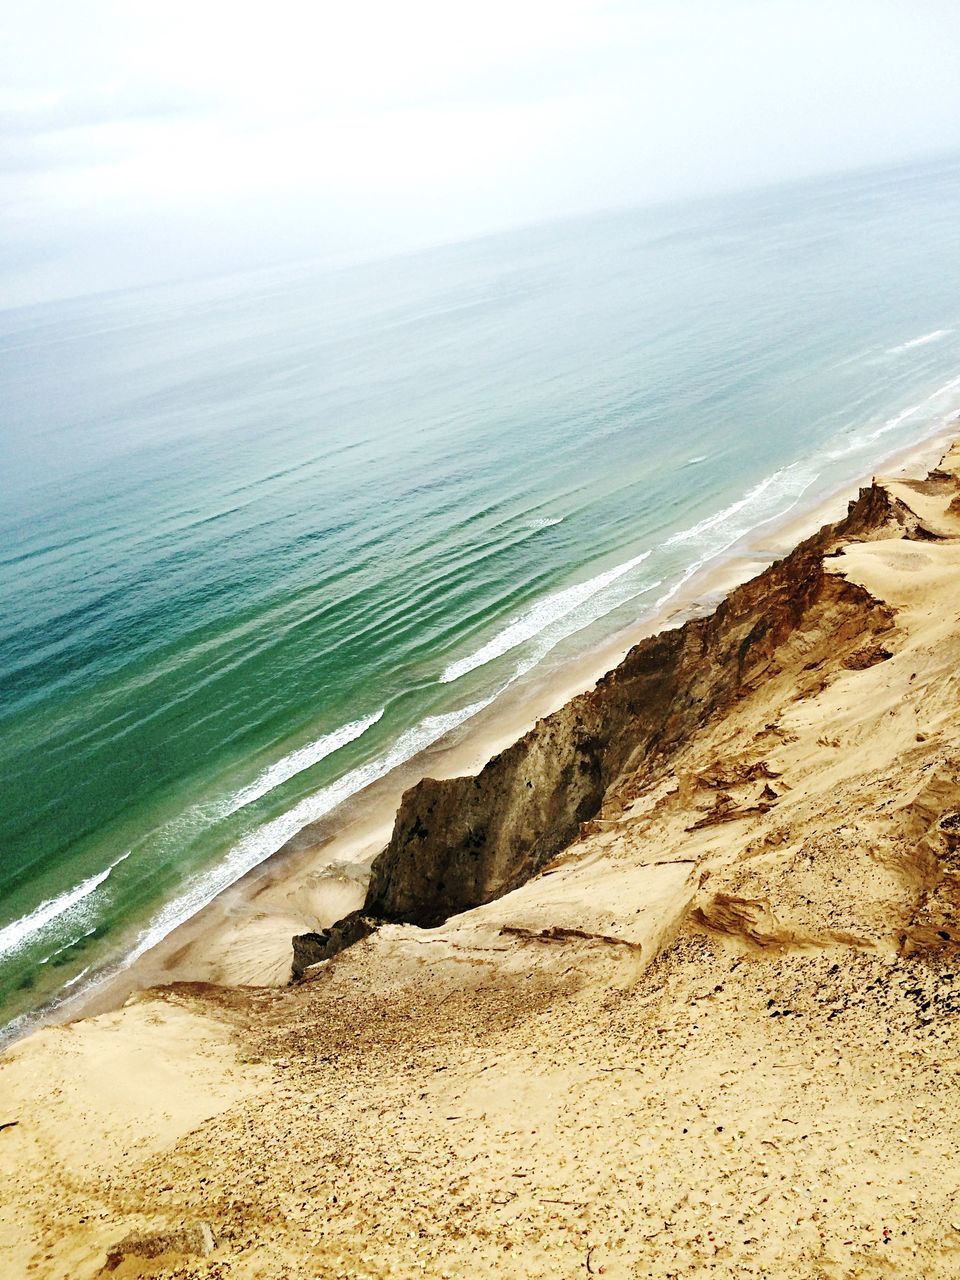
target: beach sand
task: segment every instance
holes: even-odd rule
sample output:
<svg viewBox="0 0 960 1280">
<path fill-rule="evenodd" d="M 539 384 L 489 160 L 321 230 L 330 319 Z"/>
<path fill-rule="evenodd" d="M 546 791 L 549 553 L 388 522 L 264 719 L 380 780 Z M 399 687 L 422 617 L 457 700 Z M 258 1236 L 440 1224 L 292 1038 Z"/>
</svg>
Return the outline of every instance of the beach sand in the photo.
<svg viewBox="0 0 960 1280">
<path fill-rule="evenodd" d="M 817 600 L 777 651 L 771 667 L 681 746 L 655 777 L 622 774 L 578 839 L 518 890 L 428 930 L 392 924 L 321 966 L 299 987 L 179 984 L 137 994 L 124 1009 L 29 1037 L 0 1060 L 1 1275 L 13 1277 L 203 1277 L 729 1277 L 953 1277 L 960 1273 L 960 850 L 960 447 L 928 481 L 887 480 L 887 493 L 917 517 L 839 546 L 823 566 L 872 605 L 871 623 Z M 252 919 L 221 906 L 177 941 L 185 948 L 221 947 L 220 966 Z M 297 918 L 295 877 L 262 873 L 262 913 L 287 928 Z M 374 815 L 357 815 L 356 849 L 382 838 Z M 310 848 L 290 854 L 285 867 L 310 869 Z"/>
<path fill-rule="evenodd" d="M 714 607 L 730 591 L 826 523 L 840 519 L 857 487 L 845 485 L 780 521 L 753 532 L 689 580 L 660 614 L 610 637 L 605 643 L 555 669 L 546 667 L 453 733 L 339 807 L 334 813 L 300 832 L 289 844 L 221 894 L 120 975 L 84 994 L 67 1007 L 71 1017 L 116 1008 L 129 994 L 148 986 L 171 981 L 207 981 L 222 984 L 284 984 L 290 979 L 291 936 L 324 928 L 361 905 L 371 862 L 388 841 L 402 793 L 424 776 L 443 778 L 476 773 L 487 760 L 619 664 L 630 648 L 646 637 Z M 958 428 L 953 420 L 929 438 L 887 456 L 878 467 L 881 474 L 894 478 L 925 473 L 941 457 Z"/>
</svg>

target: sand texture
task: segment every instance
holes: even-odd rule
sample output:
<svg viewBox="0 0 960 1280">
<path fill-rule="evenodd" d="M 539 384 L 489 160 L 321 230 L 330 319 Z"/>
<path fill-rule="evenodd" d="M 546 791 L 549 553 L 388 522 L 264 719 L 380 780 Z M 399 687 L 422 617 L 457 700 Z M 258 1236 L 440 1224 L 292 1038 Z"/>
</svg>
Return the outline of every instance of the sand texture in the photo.
<svg viewBox="0 0 960 1280">
<path fill-rule="evenodd" d="M 6 1277 L 444 1277 L 957 1277 L 960 1261 L 960 448 L 923 481 L 894 480 L 869 492 L 846 530 L 817 542 L 799 604 L 780 582 L 791 617 L 714 698 L 709 669 L 718 652 L 703 644 L 696 694 L 639 753 L 616 733 L 599 809 L 519 887 L 430 928 L 391 922 L 288 987 L 222 987 L 183 983 L 140 994 L 121 1011 L 31 1036 L 0 1060 L 0 1272 Z M 522 828 L 518 801 L 501 796 L 504 831 Z M 388 882 L 400 901 L 399 862 Z"/>
</svg>

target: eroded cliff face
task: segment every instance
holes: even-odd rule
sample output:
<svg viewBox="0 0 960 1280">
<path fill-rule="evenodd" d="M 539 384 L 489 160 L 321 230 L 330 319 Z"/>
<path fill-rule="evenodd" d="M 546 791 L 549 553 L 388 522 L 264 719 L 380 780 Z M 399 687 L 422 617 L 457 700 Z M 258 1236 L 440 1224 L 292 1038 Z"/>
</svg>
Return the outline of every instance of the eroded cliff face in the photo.
<svg viewBox="0 0 960 1280">
<path fill-rule="evenodd" d="M 873 661 L 874 638 L 893 626 L 890 609 L 825 566 L 824 556 L 840 555 L 843 542 L 881 535 L 932 538 L 913 512 L 876 485 L 862 490 L 843 521 L 825 528 L 750 581 L 734 590 L 710 617 L 695 619 L 641 642 L 590 691 L 575 698 L 490 761 L 477 776 L 441 780 L 425 779 L 404 794 L 390 842 L 374 862 L 364 907 L 300 949 L 298 969 L 329 956 L 370 931 L 376 921 L 404 922 L 431 927 L 462 911 L 495 899 L 525 882 L 577 836 L 582 825 L 598 813 L 609 790 L 627 773 L 641 786 L 670 771 L 672 756 L 706 720 L 778 670 L 778 654 L 784 646 L 808 656 L 811 668 L 825 659 Z M 827 562 L 840 570 L 843 559 Z"/>
<path fill-rule="evenodd" d="M 686 632 L 698 688 L 677 690 L 679 724 L 727 657 L 745 681 L 684 741 L 668 723 L 649 757 L 632 754 L 575 842 L 522 887 L 430 930 L 389 924 L 293 990 L 180 982 L 145 993 L 110 1016 L 43 1030 L 0 1060 L 3 1275 L 178 1275 L 181 1280 L 327 1274 L 382 1280 L 385 1256 L 400 1275 L 495 1275 L 538 1276 L 757 1277 L 867 1274 L 900 1280 L 955 1280 L 960 1273 L 956 1189 L 960 1182 L 960 830 L 960 443 L 948 472 L 890 484 L 901 505 L 871 490 L 837 540 L 825 539 L 825 578 L 793 561 L 810 603 L 764 659 L 771 630 L 737 657 L 737 639 L 776 614 L 783 571 L 753 585 L 726 616 Z M 360 915 L 342 922 L 338 946 L 372 924 Z"/>
</svg>

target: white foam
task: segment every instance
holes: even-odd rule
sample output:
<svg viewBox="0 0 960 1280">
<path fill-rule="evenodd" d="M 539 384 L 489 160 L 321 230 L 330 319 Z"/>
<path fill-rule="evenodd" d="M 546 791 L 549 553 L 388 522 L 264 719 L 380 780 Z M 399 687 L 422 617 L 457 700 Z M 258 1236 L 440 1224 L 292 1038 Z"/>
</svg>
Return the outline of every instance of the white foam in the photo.
<svg viewBox="0 0 960 1280">
<path fill-rule="evenodd" d="M 799 502 L 803 494 L 818 477 L 818 473 L 810 461 L 799 461 L 776 471 L 753 487 L 740 499 L 694 525 L 671 536 L 664 546 L 701 543 L 702 553 L 689 564 L 676 582 L 655 602 L 653 612 L 658 614 L 702 568 L 728 550 L 747 534 L 787 515 Z M 750 511 L 749 518 L 738 520 L 739 514 Z"/>
<path fill-rule="evenodd" d="M 652 554 L 649 550 L 587 581 L 562 590 L 545 598 L 515 618 L 501 631 L 482 647 L 471 654 L 448 665 L 440 676 L 441 683 L 450 683 L 467 673 L 490 662 L 540 634 L 549 626 L 575 611 L 578 607 L 612 583 L 630 572 L 646 560 Z"/>
<path fill-rule="evenodd" d="M 126 968 L 168 934 L 271 855 L 304 827 L 324 816 L 342 802 L 404 763 L 479 712 L 493 701 L 491 697 L 444 715 L 425 717 L 418 725 L 402 734 L 384 756 L 350 771 L 331 785 L 305 798 L 290 810 L 245 836 L 211 872 L 199 878 L 181 895 L 164 906 L 140 935 L 124 962 Z"/>
<path fill-rule="evenodd" d="M 0 957 L 12 954 L 21 949 L 28 939 L 61 917 L 75 912 L 82 902 L 106 881 L 115 867 L 129 856 L 129 849 L 101 872 L 85 880 L 67 892 L 39 904 L 32 912 L 0 929 Z"/>
<path fill-rule="evenodd" d="M 707 460 L 708 455 L 696 455 L 687 459 L 684 465 L 687 466 L 692 466 L 700 464 Z"/>
<path fill-rule="evenodd" d="M 347 724 L 290 753 L 264 770 L 248 785 L 232 795 L 219 812 L 221 817 L 226 817 L 262 797 L 284 782 L 315 765 L 344 746 L 355 740 L 381 719 L 385 708 L 380 708 L 377 712 Z"/>
<path fill-rule="evenodd" d="M 777 507 L 782 498 L 790 496 L 795 503 L 816 477 L 811 465 L 805 462 L 798 462 L 778 470 L 762 480 L 739 499 L 688 528 L 678 532 L 666 540 L 664 546 L 675 546 L 702 540 L 706 534 L 712 538 L 718 534 L 731 540 L 715 550 L 717 554 L 758 524 L 766 523 L 780 513 L 779 509 L 759 521 L 752 518 L 746 523 L 733 519 L 742 512 L 761 503 L 761 499 L 767 499 L 767 506 Z"/>
<path fill-rule="evenodd" d="M 665 546 L 701 543 L 703 553 L 695 558 L 679 578 L 655 603 L 654 611 L 659 612 L 699 570 L 726 551 L 747 534 L 785 516 L 797 506 L 804 493 L 821 475 L 814 459 L 804 459 L 780 469 L 761 481 L 736 502 L 667 539 Z M 936 417 L 941 417 L 945 408 L 944 399 L 960 389 L 960 377 L 956 377 L 939 387 L 924 399 L 900 411 L 871 431 L 859 432 L 843 445 L 826 452 L 825 459 L 836 461 L 868 447 L 921 413 L 933 410 Z M 750 511 L 750 519 L 737 519 L 741 514 Z M 952 331 L 938 331 L 938 336 Z"/>
<path fill-rule="evenodd" d="M 542 640 L 531 659 L 522 665 L 517 674 L 526 674 L 559 642 L 642 594 L 661 585 L 660 580 L 610 590 L 619 581 L 649 557 L 650 550 L 584 583 L 551 595 L 511 621 L 507 627 L 471 655 L 448 665 L 440 677 L 445 684 L 539 636 Z M 723 553 L 753 529 L 788 514 L 819 474 L 810 461 L 801 461 L 775 471 L 746 492 L 743 497 L 665 540 L 664 547 L 701 543 L 701 552 L 654 605 L 654 613 L 671 600 L 703 566 Z"/>
<path fill-rule="evenodd" d="M 826 456 L 832 460 L 838 460 L 867 447 L 920 413 L 933 407 L 946 396 L 960 388 L 960 376 L 942 385 L 924 399 L 896 414 L 871 431 L 859 432 L 850 437 L 846 444 L 837 447 L 829 451 Z M 937 417 L 943 413 L 943 405 L 937 409 Z"/>
<path fill-rule="evenodd" d="M 595 598 L 590 602 L 598 606 L 585 613 L 576 613 L 563 619 L 559 623 L 543 632 L 538 638 L 538 642 L 533 654 L 519 665 L 509 683 L 511 684 L 534 668 L 561 642 L 589 626 L 617 608 L 662 585 L 662 579 L 647 580 L 638 586 L 620 584 L 620 590 L 608 590 L 599 600 Z"/>
<path fill-rule="evenodd" d="M 376 763 L 353 771 L 332 785 L 244 838 L 215 872 L 163 909 L 140 939 L 125 965 L 132 961 L 276 849 L 314 817 L 301 817 L 307 807 L 315 808 L 317 818 L 379 774 Z M 291 753 L 261 772 L 253 781 L 218 806 L 195 806 L 170 824 L 176 828 L 194 820 L 199 812 L 212 821 L 227 817 L 353 741 L 384 716 L 383 707 L 371 715 L 352 722 Z M 106 880 L 115 866 L 130 855 L 130 849 L 103 872 L 88 879 L 69 892 L 40 905 L 34 912 L 0 931 L 0 956 L 19 949 L 28 938 L 65 913 L 73 911 Z M 445 717 L 424 720 L 419 727 L 425 734 L 447 732 Z M 417 730 L 401 737 L 383 766 L 384 773 L 401 761 L 390 758 Z M 53 951 L 41 964 L 72 946 L 77 939 Z M 77 983 L 91 966 L 65 985 L 64 991 Z M 421 748 L 414 746 L 411 755 Z"/>
<path fill-rule="evenodd" d="M 953 328 L 948 329 L 939 329 L 915 338 L 889 349 L 886 354 L 891 355 L 897 355 L 912 349 L 938 341 L 954 332 Z"/>
<path fill-rule="evenodd" d="M 564 516 L 557 516 L 555 517 L 539 517 L 526 522 L 524 527 L 534 531 L 554 526 L 563 522 Z"/>
<path fill-rule="evenodd" d="M 714 554 L 704 556 L 693 561 L 685 570 L 679 579 L 661 596 L 656 601 L 653 608 L 653 614 L 656 615 L 660 613 L 664 606 L 677 596 L 685 584 L 690 580 L 709 562 L 728 548 L 730 544 L 726 544 L 716 550 Z"/>
<path fill-rule="evenodd" d="M 96 928 L 94 927 L 85 931 L 77 937 L 71 939 L 66 943 L 61 946 L 56 948 L 51 954 L 43 958 L 38 963 L 45 964 L 51 961 L 58 955 L 63 953 L 77 945 L 85 939 L 91 936 L 96 932 Z"/>
<path fill-rule="evenodd" d="M 212 826 L 266 795 L 284 782 L 311 767 L 359 737 L 382 718 L 384 712 L 383 707 L 372 714 L 347 724 L 290 753 L 260 772 L 249 784 L 219 800 L 209 800 L 190 806 L 160 826 L 148 832 L 133 848 L 139 854 L 143 846 L 152 847 L 158 840 L 162 844 L 186 842 L 194 838 L 198 831 Z"/>
<path fill-rule="evenodd" d="M 88 965 L 74 977 L 64 983 L 64 990 L 70 989 L 82 980 L 90 970 L 92 966 Z"/>
</svg>

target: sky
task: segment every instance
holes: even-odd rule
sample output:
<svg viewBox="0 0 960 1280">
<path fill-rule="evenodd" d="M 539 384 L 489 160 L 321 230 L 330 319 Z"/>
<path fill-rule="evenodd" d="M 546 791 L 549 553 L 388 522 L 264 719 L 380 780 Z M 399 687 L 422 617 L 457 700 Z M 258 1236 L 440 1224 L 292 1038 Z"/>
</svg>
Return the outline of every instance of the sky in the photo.
<svg viewBox="0 0 960 1280">
<path fill-rule="evenodd" d="M 400 251 L 532 222 L 774 183 L 817 174 L 908 161 L 960 149 L 960 15 L 956 0 L 486 0 L 482 5 L 446 0 L 116 0 L 0 0 L 0 307 L 307 258 L 336 261 Z"/>
</svg>

